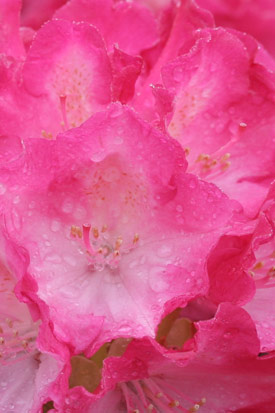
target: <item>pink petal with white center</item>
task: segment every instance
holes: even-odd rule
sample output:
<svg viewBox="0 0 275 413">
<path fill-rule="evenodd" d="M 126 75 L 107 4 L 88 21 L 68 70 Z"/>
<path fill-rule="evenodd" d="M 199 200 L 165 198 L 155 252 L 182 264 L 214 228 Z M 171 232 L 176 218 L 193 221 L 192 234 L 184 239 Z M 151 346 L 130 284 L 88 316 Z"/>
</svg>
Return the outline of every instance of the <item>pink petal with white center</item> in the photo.
<svg viewBox="0 0 275 413">
<path fill-rule="evenodd" d="M 217 128 L 216 122 L 227 123 L 226 115 L 221 118 L 224 110 L 223 105 L 227 108 L 228 102 L 238 100 L 247 89 L 248 83 L 247 75 L 248 67 L 248 57 L 241 42 L 234 36 L 222 29 L 216 30 L 205 30 L 196 34 L 199 38 L 190 52 L 181 56 L 164 66 L 162 70 L 162 76 L 165 88 L 174 90 L 174 111 L 168 126 L 168 132 L 185 146 L 190 147 L 190 153 L 189 158 L 191 162 L 195 161 L 200 153 L 212 153 L 229 141 L 227 134 L 221 133 L 224 128 Z M 230 88 L 224 81 L 231 75 Z M 196 146 L 191 144 L 196 133 Z M 217 117 L 217 104 L 219 108 L 220 117 Z"/>
<path fill-rule="evenodd" d="M 169 312 L 180 305 L 184 306 L 192 298 L 205 294 L 208 286 L 206 267 L 206 258 L 222 233 L 227 230 L 226 226 L 232 212 L 232 203 L 214 185 L 206 183 L 189 174 L 185 174 L 186 163 L 183 151 L 177 143 L 139 119 L 134 112 L 118 104 L 113 104 L 107 111 L 96 114 L 80 127 L 59 135 L 56 141 L 25 140 L 25 159 L 24 172 L 20 169 L 12 176 L 3 173 L 4 179 L 20 179 L 21 184 L 19 188 L 10 181 L 10 201 L 6 196 L 4 208 L 8 231 L 30 254 L 29 272 L 38 284 L 38 295 L 50 308 L 50 318 L 53 322 L 55 334 L 63 341 L 70 341 L 76 352 L 84 351 L 90 341 L 92 345 L 90 350 L 117 335 L 140 337 L 146 335 L 153 336 L 165 304 L 165 312 Z"/>
<path fill-rule="evenodd" d="M 140 54 L 142 50 L 152 47 L 157 42 L 158 38 L 157 27 L 156 22 L 151 12 L 137 2 L 132 2 L 118 1 L 113 3 L 109 0 L 103 2 L 99 0 L 71 0 L 57 12 L 55 17 L 72 21 L 84 21 L 94 25 L 101 33 L 107 45 L 108 50 L 112 50 L 115 43 L 122 51 L 133 55 Z"/>
<path fill-rule="evenodd" d="M 0 102 L 0 135 L 12 135 L 19 136 L 23 138 L 36 137 L 44 137 L 50 139 L 54 137 L 53 133 L 47 132 L 51 130 L 57 132 L 61 130 L 60 121 L 60 109 L 56 110 L 46 95 L 35 97 L 28 93 L 22 83 L 22 71 L 21 64 L 12 58 L 1 54 L 0 59 L 0 85 L 2 98 Z"/>
<path fill-rule="evenodd" d="M 197 6 L 194 1 L 184 0 L 177 4 L 172 3 L 171 8 L 163 15 L 164 23 L 162 23 L 164 33 L 163 33 L 159 43 L 156 47 L 156 55 L 151 63 L 152 67 L 148 76 L 141 80 L 140 88 L 134 102 L 134 107 L 150 120 L 154 120 L 156 116 L 156 112 L 154 106 L 154 100 L 151 88 L 157 86 L 161 81 L 161 71 L 163 67 L 178 56 L 189 51 L 196 41 L 196 30 L 208 27 L 213 27 L 214 23 L 211 14 Z M 172 20 L 167 28 L 167 21 Z"/>
<path fill-rule="evenodd" d="M 248 50 L 241 36 L 237 36 L 232 32 L 220 28 L 215 30 L 205 30 L 199 34 L 199 38 L 194 48 L 188 53 L 163 67 L 162 74 L 164 84 L 168 92 L 174 96 L 174 107 L 171 115 L 167 120 L 169 133 L 180 142 L 189 153 L 190 171 L 218 185 L 232 198 L 239 200 L 243 206 L 246 214 L 252 218 L 256 215 L 267 193 L 269 185 L 275 176 L 274 109 L 274 75 L 255 61 L 254 48 L 250 45 Z M 161 90 L 160 101 L 163 102 L 163 90 Z M 154 94 L 158 96 L 158 89 Z M 266 151 L 267 146 L 270 150 Z"/>
<path fill-rule="evenodd" d="M 63 366 L 63 361 L 58 362 L 50 355 L 41 355 L 37 344 L 38 324 L 33 322 L 30 313 L 26 304 L 18 301 L 14 292 L 15 281 L 12 276 L 12 267 L 9 262 L 11 257 L 13 258 L 13 265 L 17 267 L 18 273 L 21 271 L 22 264 L 14 251 L 15 247 L 1 229 L 0 295 L 0 406 L 0 410 L 4 412 L 21 412 L 28 411 L 31 413 L 36 413 L 41 410 L 44 401 L 50 397 L 57 400 L 61 397 L 61 391 L 60 394 L 55 393 L 55 389 L 54 384 Z M 32 296 L 32 285 L 25 294 Z M 28 296 L 21 297 L 27 302 Z"/>
<path fill-rule="evenodd" d="M 35 378 L 38 368 L 39 363 L 30 356 L 17 362 L 15 358 L 15 364 L 12 365 L 0 366 L 1 377 L 0 382 L 0 410 L 4 412 L 23 411 L 29 411 L 33 412 L 32 407 L 35 395 Z M 41 409 L 43 403 L 41 401 L 40 407 Z"/>
<path fill-rule="evenodd" d="M 58 131 L 77 126 L 85 121 L 93 112 L 102 108 L 105 104 L 110 102 L 111 96 L 111 71 L 110 64 L 103 41 L 97 30 L 87 23 L 75 23 L 59 20 L 54 20 L 45 24 L 38 32 L 27 56 L 23 71 L 24 83 L 28 91 L 35 96 L 47 95 L 59 116 L 59 122 L 58 129 L 44 131 L 48 134 L 55 135 Z M 58 126 L 54 125 L 52 129 Z"/>
<path fill-rule="evenodd" d="M 56 390 L 55 385 L 62 368 L 62 363 L 57 362 L 54 358 L 48 355 L 37 356 L 36 358 L 30 355 L 23 359 L 13 359 L 12 364 L 0 365 L 0 371 L 1 375 L 0 382 L 0 411 L 7 412 L 23 412 L 27 411 L 31 413 L 35 413 L 40 412 L 44 403 L 50 398 L 58 402 L 62 396 L 62 387 L 59 388 L 59 395 Z"/>
</svg>

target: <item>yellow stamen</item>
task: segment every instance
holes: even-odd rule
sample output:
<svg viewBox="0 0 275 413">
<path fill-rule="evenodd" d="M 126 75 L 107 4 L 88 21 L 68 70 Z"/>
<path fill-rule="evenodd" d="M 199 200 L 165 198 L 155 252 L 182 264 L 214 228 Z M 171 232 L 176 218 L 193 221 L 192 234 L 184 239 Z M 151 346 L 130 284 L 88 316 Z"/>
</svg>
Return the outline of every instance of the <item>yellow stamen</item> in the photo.
<svg viewBox="0 0 275 413">
<path fill-rule="evenodd" d="M 82 238 L 82 232 L 80 228 L 81 227 L 76 226 L 72 225 L 74 226 L 71 226 L 71 235 L 74 237 Z"/>
<path fill-rule="evenodd" d="M 115 249 L 118 250 L 119 250 L 120 247 L 123 241 L 122 237 L 118 237 L 115 244 Z"/>
<path fill-rule="evenodd" d="M 136 233 L 134 236 L 133 243 L 136 244 L 139 240 L 139 234 Z"/>
<path fill-rule="evenodd" d="M 179 407 L 180 405 L 180 404 L 178 400 L 174 400 L 169 403 L 169 407 L 173 407 L 171 408 L 175 407 Z"/>
<path fill-rule="evenodd" d="M 195 404 L 189 411 L 191 412 L 195 412 L 199 410 L 200 409 L 200 405 L 199 404 Z"/>
<path fill-rule="evenodd" d="M 222 170 L 224 170 L 228 169 L 231 164 L 231 163 L 232 162 L 228 161 L 223 164 L 222 165 Z"/>
<path fill-rule="evenodd" d="M 22 342 L 21 343 L 23 348 L 26 349 L 28 346 L 28 342 L 26 340 L 22 340 Z"/>
<path fill-rule="evenodd" d="M 220 161 L 223 162 L 229 159 L 231 155 L 229 154 L 231 153 L 226 153 L 221 157 Z"/>
<path fill-rule="evenodd" d="M 253 270 L 257 270 L 262 268 L 264 265 L 265 264 L 261 261 L 258 262 L 254 265 Z"/>
<path fill-rule="evenodd" d="M 93 227 L 95 228 L 92 228 L 92 230 L 94 238 L 98 238 L 99 236 L 99 232 L 97 227 Z"/>
</svg>

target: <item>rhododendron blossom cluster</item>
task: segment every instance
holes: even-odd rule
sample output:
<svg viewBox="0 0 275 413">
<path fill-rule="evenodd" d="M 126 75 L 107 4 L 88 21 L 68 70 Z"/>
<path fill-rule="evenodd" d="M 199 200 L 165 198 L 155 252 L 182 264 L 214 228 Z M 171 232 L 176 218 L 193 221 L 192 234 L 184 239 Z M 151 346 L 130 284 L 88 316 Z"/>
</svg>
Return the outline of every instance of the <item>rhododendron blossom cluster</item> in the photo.
<svg viewBox="0 0 275 413">
<path fill-rule="evenodd" d="M 178 413 L 182 412 L 229 413 L 273 412 L 275 404 L 275 47 L 274 39 L 275 11 L 273 0 L 40 0 L 0 0 L 0 358 L 0 413 Z"/>
</svg>

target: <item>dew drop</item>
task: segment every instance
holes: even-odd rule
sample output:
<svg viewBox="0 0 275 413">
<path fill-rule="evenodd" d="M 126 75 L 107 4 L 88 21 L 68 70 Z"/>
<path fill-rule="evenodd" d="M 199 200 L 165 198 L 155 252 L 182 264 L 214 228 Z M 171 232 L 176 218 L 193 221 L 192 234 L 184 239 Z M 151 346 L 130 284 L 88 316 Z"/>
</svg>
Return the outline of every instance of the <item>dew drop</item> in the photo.
<svg viewBox="0 0 275 413">
<path fill-rule="evenodd" d="M 58 232 L 60 230 L 61 226 L 61 225 L 60 221 L 54 220 L 51 222 L 50 229 L 54 232 Z"/>
<path fill-rule="evenodd" d="M 91 155 L 90 158 L 93 162 L 99 162 L 103 160 L 105 156 L 104 152 L 100 151 L 102 152 L 96 152 Z"/>
<path fill-rule="evenodd" d="M 72 204 L 71 200 L 65 200 L 62 205 L 62 207 L 61 207 L 63 212 L 66 213 L 71 213 L 73 209 L 73 202 Z"/>
<path fill-rule="evenodd" d="M 6 191 L 6 187 L 2 184 L 0 184 L 0 195 L 3 195 Z"/>
<path fill-rule="evenodd" d="M 173 72 L 173 76 L 175 81 L 178 82 L 180 82 L 182 80 L 183 76 L 183 68 L 179 67 L 176 67 Z"/>
<path fill-rule="evenodd" d="M 159 249 L 157 251 L 157 255 L 162 258 L 168 257 L 172 255 L 171 254 L 173 250 L 172 246 L 170 245 L 161 245 Z"/>
<path fill-rule="evenodd" d="M 113 107 L 111 112 L 110 115 L 111 118 L 116 118 L 121 115 L 122 111 L 122 107 L 118 105 L 117 105 Z"/>
<path fill-rule="evenodd" d="M 47 255 L 45 258 L 45 260 L 53 263 L 57 263 L 57 264 L 62 262 L 62 260 L 60 256 L 56 254 L 49 254 L 51 255 Z"/>
<path fill-rule="evenodd" d="M 13 199 L 13 203 L 16 204 L 18 204 L 20 201 L 20 196 L 18 195 Z"/>
<path fill-rule="evenodd" d="M 169 284 L 164 278 L 165 272 L 163 267 L 158 266 L 151 269 L 149 273 L 149 282 L 151 287 L 153 291 L 158 292 L 163 292 L 167 290 L 169 286 Z"/>
<path fill-rule="evenodd" d="M 66 255 L 64 256 L 63 257 L 64 261 L 71 266 L 76 266 L 77 262 L 77 260 L 75 259 L 76 258 L 70 255 Z"/>
<path fill-rule="evenodd" d="M 114 144 L 119 145 L 123 144 L 124 141 L 122 137 L 118 136 L 115 136 L 113 139 Z"/>
</svg>

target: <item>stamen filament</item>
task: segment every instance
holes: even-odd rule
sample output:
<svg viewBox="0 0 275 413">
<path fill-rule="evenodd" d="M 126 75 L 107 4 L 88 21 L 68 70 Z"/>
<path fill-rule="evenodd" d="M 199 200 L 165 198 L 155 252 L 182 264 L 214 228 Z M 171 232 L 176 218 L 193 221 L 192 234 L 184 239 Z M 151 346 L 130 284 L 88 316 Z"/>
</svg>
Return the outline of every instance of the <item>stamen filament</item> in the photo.
<svg viewBox="0 0 275 413">
<path fill-rule="evenodd" d="M 63 95 L 64 96 L 59 96 L 60 100 L 61 112 L 65 129 L 69 129 L 69 126 L 66 111 L 66 99 L 67 97 Z"/>
</svg>

